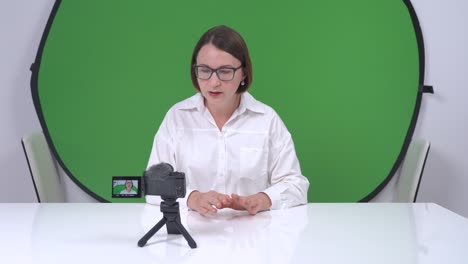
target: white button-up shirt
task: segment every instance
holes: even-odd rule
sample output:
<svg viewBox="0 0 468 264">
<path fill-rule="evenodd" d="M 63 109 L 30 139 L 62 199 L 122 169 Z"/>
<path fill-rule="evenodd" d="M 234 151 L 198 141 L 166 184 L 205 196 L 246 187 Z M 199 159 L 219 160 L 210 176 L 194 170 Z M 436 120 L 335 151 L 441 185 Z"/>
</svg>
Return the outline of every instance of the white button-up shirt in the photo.
<svg viewBox="0 0 468 264">
<path fill-rule="evenodd" d="M 272 202 L 272 209 L 285 208 L 301 204 L 307 203 L 307 192 L 309 184 L 307 178 L 302 175 L 291 136 L 281 119 L 272 108 L 254 99 L 248 92 L 242 94 L 239 106 L 220 131 L 209 111 L 205 106 L 203 98 L 200 93 L 174 105 L 167 113 L 155 137 L 149 161 L 148 167 L 163 162 L 171 164 L 176 171 L 184 172 L 186 177 L 187 193 L 184 199 L 179 199 L 180 205 L 186 205 L 186 200 L 192 191 L 196 190 L 206 192 L 211 190 L 230 195 L 234 193 L 243 196 L 247 196 L 261 192 L 267 193 Z M 160 203 L 160 197 L 147 195 L 146 199 L 148 203 Z"/>
</svg>

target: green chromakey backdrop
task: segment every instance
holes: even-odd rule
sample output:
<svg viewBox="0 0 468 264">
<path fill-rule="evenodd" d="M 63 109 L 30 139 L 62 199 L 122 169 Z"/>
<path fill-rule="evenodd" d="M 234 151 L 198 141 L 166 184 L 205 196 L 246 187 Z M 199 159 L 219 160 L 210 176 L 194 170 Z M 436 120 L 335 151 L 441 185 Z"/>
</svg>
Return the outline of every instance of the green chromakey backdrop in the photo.
<svg viewBox="0 0 468 264">
<path fill-rule="evenodd" d="M 71 178 L 82 188 L 100 201 L 131 202 L 136 200 L 111 199 L 111 176 L 140 176 L 147 165 L 153 138 L 166 112 L 170 106 L 196 93 L 190 81 L 190 57 L 198 38 L 209 28 L 222 24 L 232 27 L 241 33 L 248 44 L 253 64 L 254 77 L 250 92 L 259 100 L 273 107 L 281 116 L 293 137 L 303 173 L 311 181 L 308 196 L 310 202 L 343 202 L 364 201 L 373 197 L 393 175 L 408 146 L 418 114 L 424 75 L 424 51 L 418 22 L 410 2 L 400 0 L 378 1 L 372 0 L 310 1 L 306 0 L 274 1 L 169 1 L 63 0 L 55 3 L 43 36 L 32 71 L 32 89 L 35 105 L 44 131 L 54 154 Z"/>
</svg>

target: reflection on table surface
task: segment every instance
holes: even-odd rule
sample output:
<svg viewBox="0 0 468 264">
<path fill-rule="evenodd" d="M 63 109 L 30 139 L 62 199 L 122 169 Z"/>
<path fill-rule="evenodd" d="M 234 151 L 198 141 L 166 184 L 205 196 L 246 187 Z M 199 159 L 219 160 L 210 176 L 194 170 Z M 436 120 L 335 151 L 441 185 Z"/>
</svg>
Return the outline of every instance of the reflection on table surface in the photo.
<svg viewBox="0 0 468 264">
<path fill-rule="evenodd" d="M 2 259 L 13 261 L 3 263 L 109 263 L 113 261 L 139 263 L 208 263 L 218 261 L 225 263 L 419 263 L 468 263 L 468 220 L 435 204 L 310 204 L 289 209 L 268 211 L 252 216 L 246 212 L 227 209 L 220 210 L 216 215 L 204 216 L 181 207 L 181 221 L 199 247 L 191 250 L 182 235 L 168 235 L 165 227 L 159 230 L 142 249 L 137 246 L 137 241 L 162 218 L 162 214 L 158 206 L 143 204 L 0 204 L 0 233 L 4 239 L 1 246 Z"/>
</svg>

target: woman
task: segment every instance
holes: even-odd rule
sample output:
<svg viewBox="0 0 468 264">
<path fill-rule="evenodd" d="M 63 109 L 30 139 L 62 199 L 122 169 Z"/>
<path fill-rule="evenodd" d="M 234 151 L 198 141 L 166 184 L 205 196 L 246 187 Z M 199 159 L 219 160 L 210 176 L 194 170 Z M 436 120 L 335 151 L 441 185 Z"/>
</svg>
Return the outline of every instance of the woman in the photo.
<svg viewBox="0 0 468 264">
<path fill-rule="evenodd" d="M 124 189 L 119 193 L 122 194 L 137 194 L 135 190 L 131 189 L 133 188 L 133 182 L 130 180 L 126 180 L 125 185 L 125 189 Z"/>
<path fill-rule="evenodd" d="M 223 208 L 230 208 L 238 210 L 246 210 L 251 214 L 270 209 L 284 208 L 307 203 L 308 180 L 302 175 L 290 133 L 274 110 L 270 107 L 254 99 L 247 91 L 252 82 L 252 67 L 246 44 L 237 32 L 227 26 L 217 26 L 207 31 L 196 44 L 191 60 L 191 74 L 192 82 L 197 92 L 194 96 L 176 104 L 168 111 L 155 137 L 148 166 L 163 162 L 173 165 L 175 170 L 185 172 L 187 184 L 187 196 L 181 203 L 203 215 L 212 214 Z M 157 202 L 157 197 L 146 196 L 149 203 Z"/>
</svg>

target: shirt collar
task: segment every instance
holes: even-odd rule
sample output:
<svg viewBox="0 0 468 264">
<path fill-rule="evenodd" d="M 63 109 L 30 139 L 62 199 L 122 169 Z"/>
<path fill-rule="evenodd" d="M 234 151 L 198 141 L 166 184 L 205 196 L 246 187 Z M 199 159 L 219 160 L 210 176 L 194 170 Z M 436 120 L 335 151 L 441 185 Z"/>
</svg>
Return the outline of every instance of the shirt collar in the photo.
<svg viewBox="0 0 468 264">
<path fill-rule="evenodd" d="M 248 92 L 244 92 L 241 96 L 240 104 L 237 110 L 240 114 L 248 110 L 258 113 L 265 113 L 265 108 L 263 104 L 258 101 Z M 177 109 L 182 110 L 186 110 L 197 109 L 202 114 L 206 109 L 203 97 L 199 92 L 191 97 L 183 101 L 177 105 Z"/>
<path fill-rule="evenodd" d="M 265 114 L 265 109 L 264 105 L 255 99 L 250 93 L 246 92 L 244 92 L 241 96 L 241 100 L 240 104 L 238 108 L 239 112 L 242 113 L 246 110 L 250 110 L 250 111 L 263 114 L 264 112 Z"/>
<path fill-rule="evenodd" d="M 179 103 L 175 105 L 176 109 L 181 110 L 187 110 L 196 109 L 201 112 L 204 111 L 205 106 L 204 105 L 203 98 L 200 93 L 197 92 L 196 94 Z"/>
</svg>

